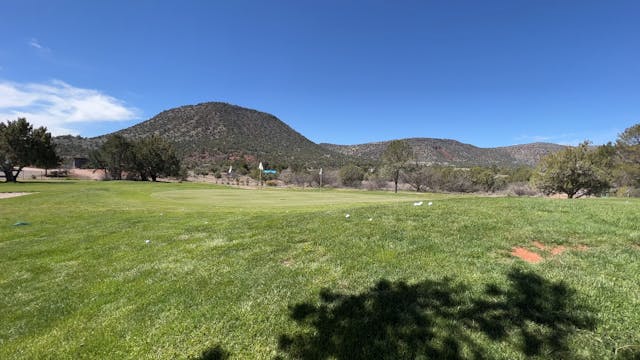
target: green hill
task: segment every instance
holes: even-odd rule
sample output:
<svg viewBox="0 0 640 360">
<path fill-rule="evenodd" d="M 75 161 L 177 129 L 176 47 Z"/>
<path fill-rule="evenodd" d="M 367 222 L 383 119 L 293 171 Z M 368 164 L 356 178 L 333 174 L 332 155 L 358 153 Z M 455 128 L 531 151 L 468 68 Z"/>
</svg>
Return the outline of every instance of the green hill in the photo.
<svg viewBox="0 0 640 360">
<path fill-rule="evenodd" d="M 195 165 L 225 158 L 244 158 L 249 161 L 261 161 L 285 164 L 297 163 L 311 165 L 339 165 L 348 161 L 348 157 L 324 148 L 312 142 L 302 135 L 274 116 L 266 113 L 220 102 L 210 102 L 196 105 L 184 106 L 164 111 L 146 121 L 116 132 L 132 139 L 141 138 L 156 134 L 160 135 L 173 142 L 180 155 L 190 164 Z M 98 147 L 106 136 L 87 139 L 68 136 L 55 138 L 62 156 L 86 156 L 92 148 Z"/>
</svg>

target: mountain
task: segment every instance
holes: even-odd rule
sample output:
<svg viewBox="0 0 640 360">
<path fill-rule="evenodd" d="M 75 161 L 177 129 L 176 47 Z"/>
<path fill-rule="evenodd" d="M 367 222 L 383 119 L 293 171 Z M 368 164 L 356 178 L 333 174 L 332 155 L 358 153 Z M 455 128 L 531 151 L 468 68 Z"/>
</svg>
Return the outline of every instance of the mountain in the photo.
<svg viewBox="0 0 640 360">
<path fill-rule="evenodd" d="M 561 145 L 545 143 L 536 143 L 493 148 L 481 148 L 454 140 L 446 139 L 422 138 L 402 139 L 407 142 L 413 150 L 416 160 L 420 163 L 429 165 L 433 164 L 469 167 L 474 166 L 489 166 L 494 165 L 506 167 L 523 166 L 533 166 L 545 155 L 563 149 Z M 373 161 L 380 160 L 389 142 L 389 141 L 352 145 L 319 144 L 327 149 L 347 155 L 354 156 Z"/>
<path fill-rule="evenodd" d="M 217 159 L 242 157 L 249 161 L 261 161 L 286 164 L 297 163 L 312 165 L 339 165 L 348 161 L 348 157 L 317 145 L 274 116 L 266 113 L 220 102 L 211 102 L 195 105 L 184 106 L 164 111 L 146 121 L 116 132 L 130 139 L 136 139 L 158 134 L 173 142 L 180 155 L 190 164 L 206 163 Z M 99 147 L 107 135 L 86 139 L 69 136 L 54 138 L 62 156 L 86 156 L 92 148 Z"/>
<path fill-rule="evenodd" d="M 173 142 L 184 161 L 190 167 L 244 158 L 248 162 L 262 161 L 275 165 L 305 164 L 309 166 L 339 166 L 349 162 L 364 164 L 379 161 L 389 141 L 354 145 L 315 144 L 274 116 L 266 113 L 221 102 L 209 102 L 196 105 L 188 105 L 164 111 L 148 120 L 115 132 L 131 139 L 136 139 L 158 134 Z M 542 156 L 560 150 L 564 146 L 547 143 L 536 143 L 493 148 L 481 148 L 450 139 L 412 138 L 406 140 L 413 149 L 419 163 L 450 165 L 466 167 L 495 165 L 507 167 L 536 164 Z M 105 140 L 107 135 L 87 139 L 75 136 L 61 136 L 53 138 L 62 157 L 87 157 L 91 150 L 97 149 Z"/>
<path fill-rule="evenodd" d="M 515 159 L 524 164 L 533 166 L 539 162 L 544 156 L 564 149 L 566 146 L 557 144 L 549 143 L 538 142 L 534 143 L 524 144 L 496 148 L 496 149 L 507 152 Z"/>
<path fill-rule="evenodd" d="M 64 158 L 83 157 L 87 158 L 90 151 L 98 148 L 103 142 L 103 137 L 89 138 L 84 138 L 80 136 L 64 135 L 61 136 L 53 137 L 53 141 L 56 145 L 56 150 L 58 154 Z"/>
</svg>

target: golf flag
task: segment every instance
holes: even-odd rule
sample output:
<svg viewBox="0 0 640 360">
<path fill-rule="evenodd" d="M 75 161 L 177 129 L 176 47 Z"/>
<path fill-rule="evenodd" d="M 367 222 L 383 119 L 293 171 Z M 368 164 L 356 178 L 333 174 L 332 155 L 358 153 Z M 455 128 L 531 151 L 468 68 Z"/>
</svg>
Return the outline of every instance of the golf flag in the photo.
<svg viewBox="0 0 640 360">
<path fill-rule="evenodd" d="M 228 174 L 231 174 L 232 172 L 232 166 L 230 166 L 228 172 Z"/>
<path fill-rule="evenodd" d="M 258 167 L 259 169 L 259 170 L 263 171 L 264 169 L 262 162 L 260 162 Z"/>
<path fill-rule="evenodd" d="M 322 175 L 323 174 L 323 170 L 324 169 L 320 168 L 319 173 L 319 175 Z"/>
</svg>

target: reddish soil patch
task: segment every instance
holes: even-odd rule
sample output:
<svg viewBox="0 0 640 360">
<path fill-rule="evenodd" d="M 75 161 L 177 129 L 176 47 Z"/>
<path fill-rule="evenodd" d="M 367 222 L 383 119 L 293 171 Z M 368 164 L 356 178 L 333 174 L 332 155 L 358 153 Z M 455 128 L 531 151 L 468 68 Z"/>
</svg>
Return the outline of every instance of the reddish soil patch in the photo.
<svg viewBox="0 0 640 360">
<path fill-rule="evenodd" d="M 568 249 L 564 246 L 558 246 L 551 249 L 550 252 L 553 255 L 558 255 L 562 253 Z"/>
<path fill-rule="evenodd" d="M 537 263 L 542 261 L 544 259 L 538 254 L 521 247 L 516 247 L 512 249 L 511 255 L 515 256 L 527 262 L 532 263 Z"/>
<path fill-rule="evenodd" d="M 539 250 L 544 252 L 543 254 L 544 256 L 549 255 L 556 256 L 561 254 L 569 250 L 585 251 L 589 249 L 586 245 L 580 245 L 573 247 L 568 247 L 561 245 L 551 247 L 542 243 L 538 241 L 533 241 L 532 246 Z M 522 247 L 514 247 L 511 253 L 512 256 L 518 257 L 528 262 L 533 263 L 537 263 L 545 259 L 543 256 L 535 252 L 526 249 Z"/>
</svg>

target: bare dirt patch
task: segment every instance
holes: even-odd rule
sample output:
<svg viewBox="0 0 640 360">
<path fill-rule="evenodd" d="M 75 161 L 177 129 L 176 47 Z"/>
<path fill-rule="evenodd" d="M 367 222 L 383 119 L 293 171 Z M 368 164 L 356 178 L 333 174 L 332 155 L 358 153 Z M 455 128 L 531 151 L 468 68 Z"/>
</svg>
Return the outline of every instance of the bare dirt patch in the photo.
<svg viewBox="0 0 640 360">
<path fill-rule="evenodd" d="M 17 197 L 31 194 L 33 193 L 25 192 L 0 192 L 0 199 L 3 199 Z"/>
<path fill-rule="evenodd" d="M 562 253 L 568 249 L 564 246 L 558 246 L 551 249 L 550 252 L 553 255 L 558 255 Z"/>
<path fill-rule="evenodd" d="M 540 255 L 534 252 L 533 252 L 521 247 L 514 247 L 512 250 L 511 255 L 519 258 L 527 262 L 532 263 L 538 263 L 542 261 L 543 259 Z"/>
<path fill-rule="evenodd" d="M 561 245 L 551 247 L 538 241 L 533 241 L 531 245 L 537 252 L 532 251 L 522 247 L 514 247 L 512 250 L 511 255 L 519 258 L 530 263 L 537 263 L 543 261 L 548 256 L 557 256 L 569 250 L 585 251 L 589 249 L 587 245 L 580 245 L 572 247 L 569 247 Z M 542 254 L 538 253 L 542 251 Z"/>
<path fill-rule="evenodd" d="M 71 169 L 69 172 L 70 177 L 78 179 L 97 180 L 104 180 L 107 176 L 103 170 L 89 169 Z"/>
</svg>

